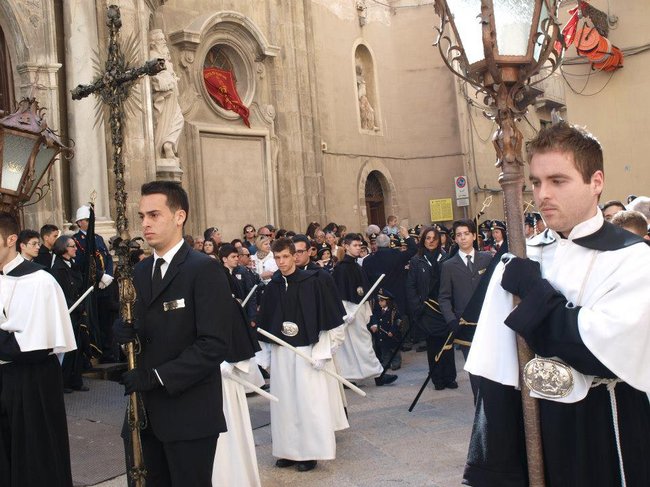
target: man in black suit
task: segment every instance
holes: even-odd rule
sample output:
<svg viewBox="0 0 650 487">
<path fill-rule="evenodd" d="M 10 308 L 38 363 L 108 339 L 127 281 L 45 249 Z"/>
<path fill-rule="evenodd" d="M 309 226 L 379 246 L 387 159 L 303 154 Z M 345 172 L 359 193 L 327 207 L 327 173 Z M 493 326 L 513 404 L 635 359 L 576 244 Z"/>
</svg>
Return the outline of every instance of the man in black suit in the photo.
<svg viewBox="0 0 650 487">
<path fill-rule="evenodd" d="M 147 426 L 141 433 L 147 485 L 152 487 L 163 486 L 211 487 L 211 476 L 218 435 L 226 430 L 222 407 L 220 364 L 226 357 L 234 314 L 228 281 L 217 261 L 191 249 L 183 239 L 183 228 L 189 209 L 187 194 L 178 183 L 155 181 L 142 185 L 139 213 L 145 240 L 154 250 L 153 255 L 135 266 L 134 283 L 137 294 L 135 309 L 135 330 L 122 325 L 116 327 L 116 336 L 121 344 L 137 338 L 141 347 L 137 368 L 125 373 L 123 377 L 126 393 L 140 392 L 148 418 Z"/>
<path fill-rule="evenodd" d="M 474 242 L 477 237 L 476 226 L 472 220 L 458 220 L 453 223 L 453 229 L 458 250 L 457 254 L 445 261 L 442 266 L 440 287 L 438 296 L 440 308 L 450 331 L 457 331 L 462 314 L 492 258 L 492 253 L 474 250 Z M 439 390 L 445 388 L 456 389 L 458 386 L 454 378 L 450 377 L 446 385 L 436 384 L 435 388 Z M 462 345 L 463 354 L 466 358 L 470 348 Z M 470 375 L 473 391 L 476 398 L 475 382 Z"/>
</svg>

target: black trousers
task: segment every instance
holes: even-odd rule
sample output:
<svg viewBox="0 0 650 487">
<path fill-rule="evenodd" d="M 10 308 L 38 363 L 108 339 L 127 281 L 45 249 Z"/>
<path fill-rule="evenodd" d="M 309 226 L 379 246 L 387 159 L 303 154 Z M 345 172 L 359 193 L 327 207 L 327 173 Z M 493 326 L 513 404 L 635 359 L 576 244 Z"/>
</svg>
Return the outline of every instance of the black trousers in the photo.
<svg viewBox="0 0 650 487">
<path fill-rule="evenodd" d="M 80 325 L 78 319 L 73 319 L 73 328 L 77 349 L 73 351 L 65 353 L 62 364 L 63 384 L 65 388 L 78 389 L 83 386 L 82 374 L 83 370 L 83 357 L 82 344 L 80 338 Z"/>
<path fill-rule="evenodd" d="M 163 442 L 156 437 L 150 427 L 141 431 L 141 438 L 144 463 L 147 471 L 146 480 L 147 487 L 212 487 L 212 472 L 218 436 L 185 441 Z M 133 455 L 127 449 L 127 467 L 131 466 L 128 458 Z"/>
<path fill-rule="evenodd" d="M 64 402 L 61 369 L 56 355 L 51 355 L 42 361 L 35 363 L 12 363 L 0 366 L 0 487 L 72 487 L 72 482 L 66 414 Z"/>
<path fill-rule="evenodd" d="M 435 362 L 435 357 L 440 351 L 444 345 L 447 338 L 446 336 L 430 336 L 426 338 L 427 348 L 427 352 L 429 367 L 432 383 L 436 386 L 444 386 L 449 383 L 455 381 L 457 376 L 456 371 L 455 358 L 453 349 L 442 353 L 439 361 Z"/>
</svg>

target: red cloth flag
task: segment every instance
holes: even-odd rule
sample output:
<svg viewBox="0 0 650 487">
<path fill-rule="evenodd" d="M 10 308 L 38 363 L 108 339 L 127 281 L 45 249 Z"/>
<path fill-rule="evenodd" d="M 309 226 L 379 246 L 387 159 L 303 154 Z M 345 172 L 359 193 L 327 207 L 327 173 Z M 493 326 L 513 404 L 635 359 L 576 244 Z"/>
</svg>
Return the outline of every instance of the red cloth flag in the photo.
<svg viewBox="0 0 650 487">
<path fill-rule="evenodd" d="M 566 24 L 562 30 L 561 35 L 564 40 L 564 45 L 567 49 L 572 44 L 577 28 L 579 20 L 578 8 L 577 6 L 574 8 L 569 10 L 570 17 Z M 555 44 L 555 49 L 559 55 L 562 51 L 562 43 L 559 39 Z"/>
<path fill-rule="evenodd" d="M 238 94 L 236 89 L 232 72 L 212 67 L 203 69 L 204 81 L 207 89 L 212 98 L 223 108 L 234 112 L 240 115 L 246 125 L 250 128 L 249 117 L 249 110 L 242 102 Z"/>
</svg>

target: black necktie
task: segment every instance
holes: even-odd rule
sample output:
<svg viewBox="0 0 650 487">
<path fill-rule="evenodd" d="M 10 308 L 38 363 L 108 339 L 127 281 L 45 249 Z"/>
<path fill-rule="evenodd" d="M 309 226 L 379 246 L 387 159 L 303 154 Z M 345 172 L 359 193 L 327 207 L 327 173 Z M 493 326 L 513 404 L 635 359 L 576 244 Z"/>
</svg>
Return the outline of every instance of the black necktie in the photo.
<svg viewBox="0 0 650 487">
<path fill-rule="evenodd" d="M 155 266 L 152 279 L 152 295 L 157 295 L 160 288 L 162 284 L 162 275 L 161 268 L 165 261 L 165 260 L 161 258 L 157 258 L 155 262 Z"/>
<path fill-rule="evenodd" d="M 467 261 L 467 266 L 470 272 L 473 273 L 473 268 L 472 259 L 471 255 L 466 255 Z"/>
</svg>

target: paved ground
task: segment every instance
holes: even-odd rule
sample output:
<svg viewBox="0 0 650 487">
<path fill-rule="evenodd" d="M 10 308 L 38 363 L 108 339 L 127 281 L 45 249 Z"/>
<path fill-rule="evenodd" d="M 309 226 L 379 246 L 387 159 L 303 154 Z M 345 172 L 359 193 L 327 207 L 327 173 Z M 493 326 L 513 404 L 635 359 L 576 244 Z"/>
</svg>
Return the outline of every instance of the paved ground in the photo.
<svg viewBox="0 0 650 487">
<path fill-rule="evenodd" d="M 337 433 L 337 457 L 334 461 L 320 462 L 317 469 L 302 474 L 292 469 L 278 469 L 273 466 L 275 460 L 271 454 L 270 426 L 261 426 L 254 431 L 262 485 L 266 487 L 318 487 L 325 486 L 348 487 L 386 487 L 395 485 L 421 487 L 456 487 L 460 485 L 473 416 L 472 398 L 467 373 L 459 372 L 459 389 L 436 391 L 429 385 L 414 411 L 409 413 L 408 408 L 426 376 L 426 353 L 407 352 L 403 356 L 403 367 L 398 373 L 400 377 L 395 384 L 378 388 L 368 382 L 364 388 L 368 395 L 364 399 L 348 391 L 350 429 Z M 264 425 L 268 417 L 268 404 L 257 395 L 249 400 L 254 425 Z M 105 487 L 126 487 L 125 475 L 95 485 Z M 457 351 L 457 363 L 460 369 L 463 356 Z"/>
</svg>

